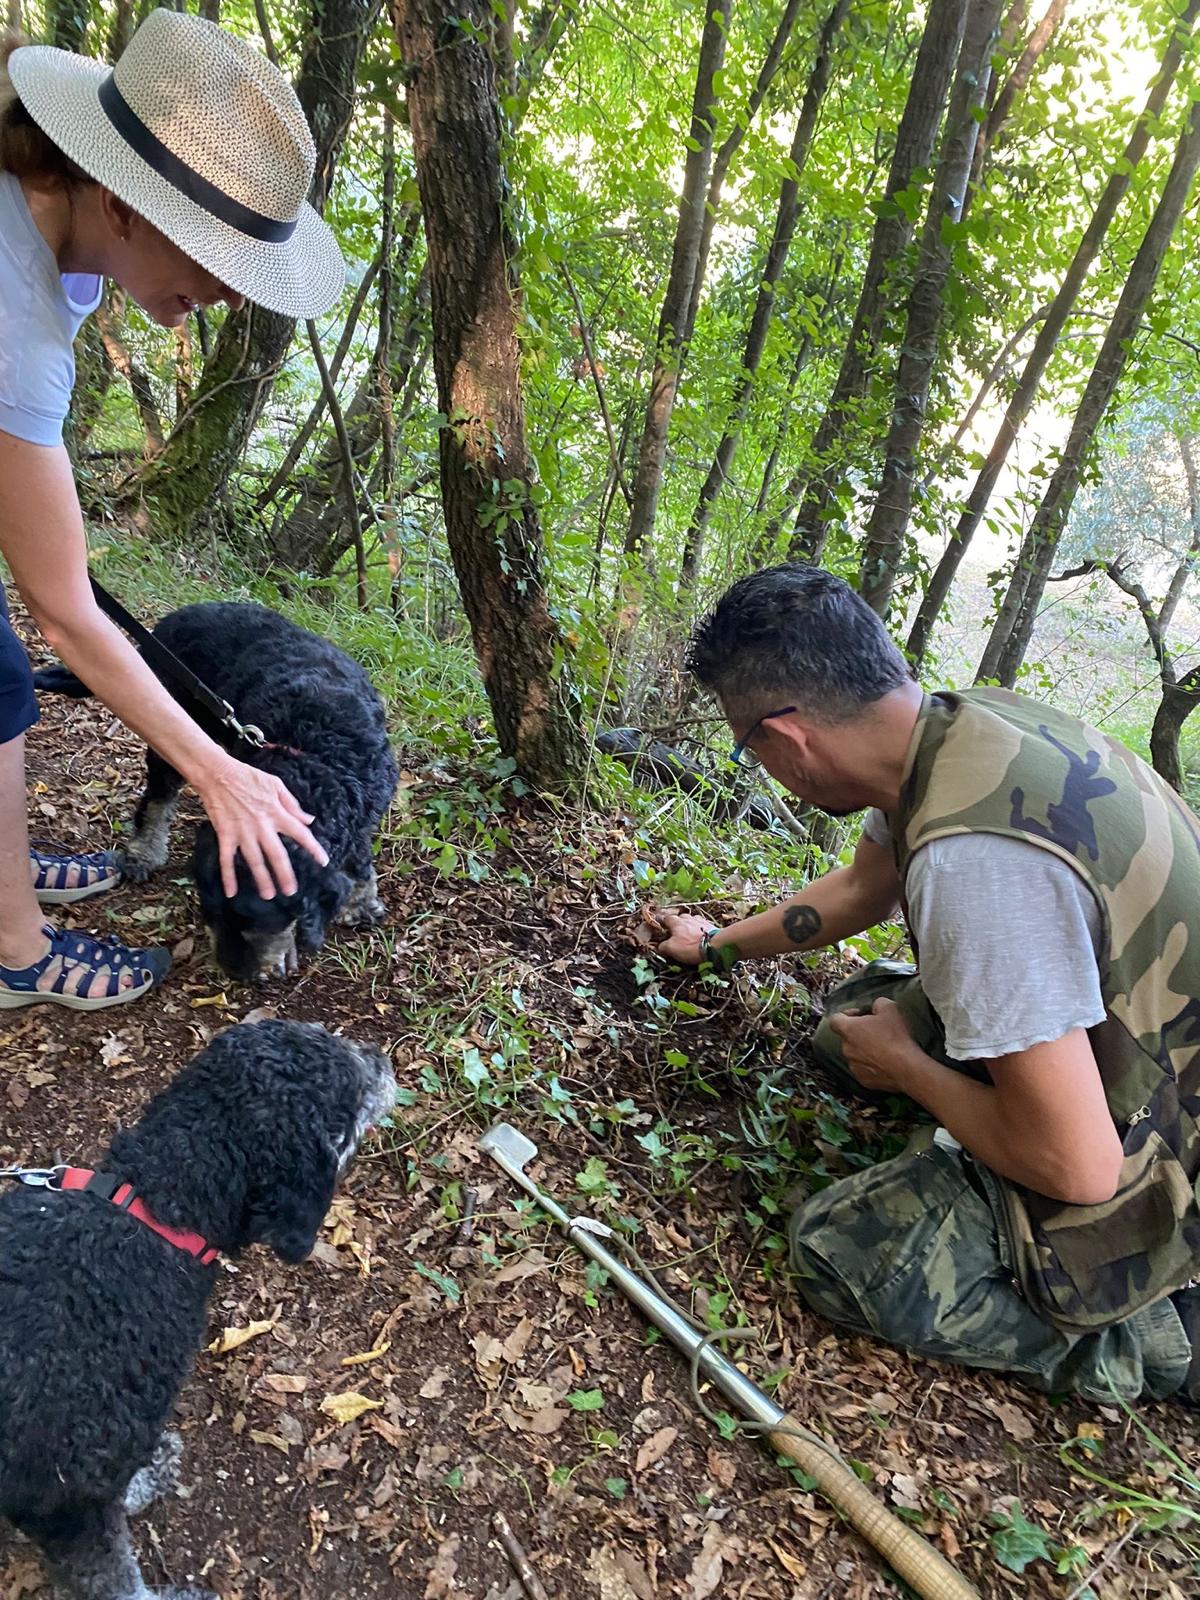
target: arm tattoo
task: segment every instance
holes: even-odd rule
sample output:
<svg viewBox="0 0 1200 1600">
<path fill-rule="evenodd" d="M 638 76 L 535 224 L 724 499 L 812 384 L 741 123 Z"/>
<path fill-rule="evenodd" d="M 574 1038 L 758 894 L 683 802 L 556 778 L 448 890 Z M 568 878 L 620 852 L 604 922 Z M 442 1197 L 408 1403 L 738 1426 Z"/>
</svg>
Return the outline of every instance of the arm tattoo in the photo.
<svg viewBox="0 0 1200 1600">
<path fill-rule="evenodd" d="M 820 933 L 822 926 L 822 919 L 816 909 L 809 905 L 800 904 L 788 906 L 783 913 L 782 925 L 787 936 L 796 946 L 806 943 Z"/>
</svg>

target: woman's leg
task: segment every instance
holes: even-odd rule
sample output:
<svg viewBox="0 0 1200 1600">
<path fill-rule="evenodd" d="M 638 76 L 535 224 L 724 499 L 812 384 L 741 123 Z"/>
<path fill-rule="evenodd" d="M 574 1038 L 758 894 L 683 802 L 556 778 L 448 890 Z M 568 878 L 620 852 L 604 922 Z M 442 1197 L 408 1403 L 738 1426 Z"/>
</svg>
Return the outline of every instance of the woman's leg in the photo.
<svg viewBox="0 0 1200 1600">
<path fill-rule="evenodd" d="M 36 898 L 30 867 L 25 766 L 25 738 L 22 734 L 0 746 L 0 966 L 23 969 L 46 955 L 48 942 L 43 930 L 45 919 Z"/>
<path fill-rule="evenodd" d="M 37 900 L 30 870 L 25 769 L 25 739 L 23 734 L 0 745 L 0 967 L 18 972 L 36 965 L 48 956 L 52 947 L 45 929 L 45 916 Z M 73 960 L 63 955 L 48 962 L 36 985 L 39 992 L 50 992 L 65 967 L 67 976 L 60 992 L 82 999 L 106 994 L 112 974 L 106 965 L 97 966 L 95 960 Z M 126 966 L 119 974 L 119 991 L 145 986 L 139 969 Z"/>
</svg>

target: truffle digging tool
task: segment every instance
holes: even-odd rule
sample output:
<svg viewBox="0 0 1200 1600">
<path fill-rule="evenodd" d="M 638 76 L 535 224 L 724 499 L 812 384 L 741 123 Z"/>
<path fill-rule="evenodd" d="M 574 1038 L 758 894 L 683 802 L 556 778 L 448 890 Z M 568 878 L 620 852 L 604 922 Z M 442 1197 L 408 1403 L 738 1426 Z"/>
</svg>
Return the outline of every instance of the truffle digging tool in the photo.
<svg viewBox="0 0 1200 1600">
<path fill-rule="evenodd" d="M 481 1137 L 478 1147 L 543 1208 L 577 1248 L 604 1269 L 618 1288 L 690 1360 L 694 1377 L 709 1380 L 731 1406 L 760 1432 L 773 1451 L 798 1466 L 815 1481 L 817 1489 L 886 1560 L 923 1600 L 979 1600 L 978 1591 L 919 1534 L 888 1511 L 827 1443 L 784 1411 L 717 1349 L 677 1306 L 623 1262 L 603 1241 L 613 1230 L 591 1219 L 572 1216 L 538 1186 L 525 1169 L 538 1153 L 536 1145 L 512 1125 L 500 1121 Z"/>
</svg>

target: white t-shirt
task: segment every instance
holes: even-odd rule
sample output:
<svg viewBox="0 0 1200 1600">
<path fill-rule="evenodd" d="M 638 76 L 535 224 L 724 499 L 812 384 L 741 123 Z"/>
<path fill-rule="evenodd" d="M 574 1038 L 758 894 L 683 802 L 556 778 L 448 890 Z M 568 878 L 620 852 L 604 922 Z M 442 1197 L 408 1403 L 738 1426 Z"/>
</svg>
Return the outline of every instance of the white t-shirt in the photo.
<svg viewBox="0 0 1200 1600">
<path fill-rule="evenodd" d="M 972 832 L 935 840 L 917 850 L 910 860 L 905 884 L 912 932 L 919 946 L 922 987 L 945 1027 L 947 1052 L 954 1060 L 991 1059 L 1059 1038 L 1076 1028 L 1090 1028 L 1105 1019 L 1099 964 L 1103 921 L 1095 898 L 1080 874 L 1051 851 L 1009 836 Z M 863 832 L 876 844 L 892 849 L 886 816 L 874 809 L 868 813 Z"/>
<path fill-rule="evenodd" d="M 12 174 L 0 172 L 0 430 L 27 442 L 51 446 L 60 444 L 75 378 L 73 343 L 81 322 L 100 304 L 104 281 L 95 275 L 61 275 L 53 253 L 34 223 L 19 182 Z"/>
</svg>

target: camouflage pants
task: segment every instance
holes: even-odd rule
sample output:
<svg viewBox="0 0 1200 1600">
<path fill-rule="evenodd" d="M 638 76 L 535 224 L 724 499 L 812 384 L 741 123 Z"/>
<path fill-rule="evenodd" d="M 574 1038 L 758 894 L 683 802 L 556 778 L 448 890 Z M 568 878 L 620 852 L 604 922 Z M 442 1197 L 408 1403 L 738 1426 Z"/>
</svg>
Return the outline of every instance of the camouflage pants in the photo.
<svg viewBox="0 0 1200 1600">
<path fill-rule="evenodd" d="M 789 1234 L 798 1290 L 813 1309 L 833 1322 L 928 1357 L 1010 1373 L 1040 1389 L 1057 1392 L 1073 1390 L 1090 1399 L 1160 1397 L 1178 1390 L 1187 1375 L 1191 1351 L 1180 1317 L 1168 1299 L 1102 1331 L 1081 1336 L 1066 1334 L 1035 1313 L 1018 1291 L 979 1171 L 944 1130 L 914 1141 L 904 1154 L 837 1182 L 808 1199 L 790 1218 Z M 925 997 L 914 968 L 893 962 L 875 962 L 832 992 L 813 1042 L 817 1059 L 854 1094 L 863 1093 L 849 1072 L 828 1016 L 842 1009 L 864 1009 L 886 994 L 900 1007 L 916 1040 L 932 1056 L 947 1063 L 941 1024 Z"/>
</svg>

